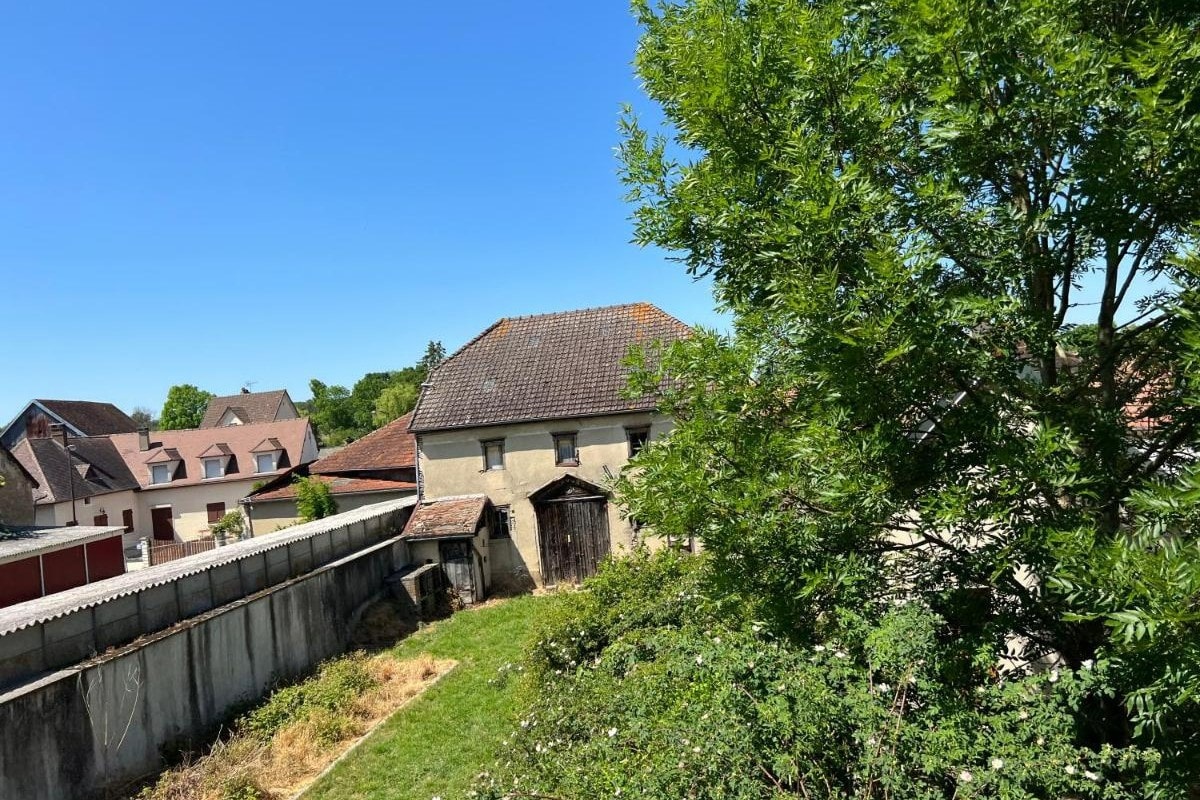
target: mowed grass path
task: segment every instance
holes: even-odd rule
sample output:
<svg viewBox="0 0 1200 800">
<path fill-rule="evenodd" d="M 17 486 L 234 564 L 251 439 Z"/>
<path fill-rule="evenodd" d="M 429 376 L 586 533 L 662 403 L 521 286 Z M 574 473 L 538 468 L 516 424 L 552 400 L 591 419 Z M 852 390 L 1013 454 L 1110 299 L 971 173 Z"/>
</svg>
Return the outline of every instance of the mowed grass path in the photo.
<svg viewBox="0 0 1200 800">
<path fill-rule="evenodd" d="M 393 650 L 401 659 L 425 653 L 459 661 L 458 666 L 417 699 L 402 709 L 304 796 L 306 800 L 345 800 L 352 798 L 427 800 L 439 796 L 449 800 L 463 796 L 480 772 L 491 769 L 501 751 L 501 743 L 511 728 L 516 708 L 516 680 L 490 683 L 502 665 L 520 660 L 536 618 L 552 597 L 522 596 L 475 610 L 460 612 L 404 640 Z"/>
</svg>

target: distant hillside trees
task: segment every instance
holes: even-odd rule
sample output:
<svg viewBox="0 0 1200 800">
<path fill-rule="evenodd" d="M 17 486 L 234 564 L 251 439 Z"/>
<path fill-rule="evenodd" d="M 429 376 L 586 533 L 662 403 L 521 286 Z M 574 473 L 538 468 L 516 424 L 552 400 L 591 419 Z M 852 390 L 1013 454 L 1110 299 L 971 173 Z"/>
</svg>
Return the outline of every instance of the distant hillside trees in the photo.
<svg viewBox="0 0 1200 800">
<path fill-rule="evenodd" d="M 351 389 L 338 385 L 328 385 L 316 378 L 310 380 L 311 400 L 297 406 L 305 410 L 316 429 L 321 445 L 336 446 L 352 441 L 405 414 L 415 406 L 422 383 L 430 372 L 445 358 L 445 348 L 440 342 L 430 341 L 422 358 L 414 365 L 398 370 L 368 373 L 358 380 Z"/>
</svg>

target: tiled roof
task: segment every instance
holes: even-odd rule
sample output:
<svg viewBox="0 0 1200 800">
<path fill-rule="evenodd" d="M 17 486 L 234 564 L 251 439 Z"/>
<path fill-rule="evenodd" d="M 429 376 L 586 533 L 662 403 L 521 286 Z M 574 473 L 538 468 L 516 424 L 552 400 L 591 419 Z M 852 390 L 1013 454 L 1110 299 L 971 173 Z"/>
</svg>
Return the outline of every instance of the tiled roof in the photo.
<svg viewBox="0 0 1200 800">
<path fill-rule="evenodd" d="M 155 431 L 150 434 L 151 452 L 140 451 L 138 434 L 123 434 L 109 437 L 144 490 L 219 482 L 223 480 L 243 480 L 273 477 L 289 467 L 298 466 L 303 456 L 305 443 L 310 431 L 309 421 L 305 417 L 274 422 L 227 427 L 184 430 Z M 252 448 L 265 439 L 276 440 L 285 454 L 276 472 L 256 473 Z M 204 480 L 201 456 L 217 444 L 224 444 L 232 453 L 224 478 Z M 181 462 L 172 481 L 166 484 L 150 484 L 146 462 L 160 458 L 160 454 L 178 457 Z"/>
<path fill-rule="evenodd" d="M 405 528 L 403 536 L 410 539 L 453 537 L 475 534 L 488 501 L 487 495 L 479 494 L 445 498 L 432 501 L 419 505 L 414 511 Z"/>
<path fill-rule="evenodd" d="M 258 453 L 274 452 L 285 448 L 277 437 L 267 437 L 251 448 L 251 452 Z"/>
<path fill-rule="evenodd" d="M 275 421 L 287 394 L 285 389 L 265 392 L 245 393 L 228 396 L 211 398 L 199 427 L 203 429 L 216 427 L 227 410 L 232 408 L 244 424 L 251 424 Z"/>
<path fill-rule="evenodd" d="M 349 472 L 397 469 L 415 466 L 416 460 L 415 438 L 408 430 L 411 412 L 349 444 L 332 454 L 313 463 L 309 471 L 314 474 L 337 474 Z"/>
<path fill-rule="evenodd" d="M 405 492 L 416 493 L 416 484 L 411 482 L 369 478 L 362 478 L 328 475 L 312 475 L 310 479 L 329 485 L 332 495 L 343 495 L 382 492 Z M 280 487 L 251 494 L 250 498 L 253 502 L 295 499 L 297 493 L 293 482 Z"/>
<path fill-rule="evenodd" d="M 77 499 L 136 488 L 140 484 L 109 437 L 81 437 L 68 439 L 72 449 L 70 458 L 59 440 L 45 438 L 21 440 L 10 453 L 36 479 L 35 501 L 40 504 L 54 503 L 69 500 L 72 495 Z M 123 434 L 136 438 L 136 434 Z M 81 473 L 80 466 L 87 468 Z"/>
<path fill-rule="evenodd" d="M 86 401 L 37 399 L 37 403 L 87 436 L 102 436 L 110 434 L 136 432 L 138 425 L 134 420 L 111 403 Z"/>
<path fill-rule="evenodd" d="M 440 365 L 430 377 L 413 414 L 412 431 L 421 432 L 534 420 L 579 417 L 654 409 L 657 400 L 652 395 L 630 400 L 623 397 L 629 370 L 621 363 L 632 346 L 685 339 L 690 333 L 688 326 L 647 302 L 499 320 Z"/>
</svg>

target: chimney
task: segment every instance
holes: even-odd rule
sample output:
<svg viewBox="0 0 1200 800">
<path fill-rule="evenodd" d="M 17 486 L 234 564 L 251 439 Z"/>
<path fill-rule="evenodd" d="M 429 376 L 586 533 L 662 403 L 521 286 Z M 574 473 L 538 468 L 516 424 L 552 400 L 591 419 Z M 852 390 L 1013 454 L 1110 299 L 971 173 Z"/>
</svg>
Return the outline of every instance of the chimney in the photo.
<svg viewBox="0 0 1200 800">
<path fill-rule="evenodd" d="M 241 394 L 250 394 L 250 390 L 246 387 L 242 387 L 241 390 Z"/>
<path fill-rule="evenodd" d="M 58 440 L 65 449 L 68 445 L 68 432 L 65 425 L 58 423 L 51 423 L 50 428 L 50 438 Z"/>
<path fill-rule="evenodd" d="M 150 444 L 149 427 L 138 427 L 138 436 L 139 450 L 143 452 L 150 450 Z"/>
</svg>

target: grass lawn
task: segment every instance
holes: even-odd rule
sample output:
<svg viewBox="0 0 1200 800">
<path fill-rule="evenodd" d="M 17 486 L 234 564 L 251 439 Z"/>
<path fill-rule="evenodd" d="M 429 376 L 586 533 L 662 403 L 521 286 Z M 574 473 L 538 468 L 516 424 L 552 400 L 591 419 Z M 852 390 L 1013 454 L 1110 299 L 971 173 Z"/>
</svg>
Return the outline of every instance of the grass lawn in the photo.
<svg viewBox="0 0 1200 800">
<path fill-rule="evenodd" d="M 515 681 L 507 681 L 503 687 L 489 684 L 503 664 L 520 659 L 535 617 L 552 598 L 523 596 L 476 610 L 461 612 L 405 639 L 394 649 L 400 659 L 427 653 L 439 659 L 455 659 L 459 665 L 419 698 L 400 711 L 305 795 L 305 800 L 329 800 L 349 798 L 387 798 L 429 800 L 437 795 L 450 800 L 462 796 L 479 773 L 492 768 L 515 713 Z"/>
</svg>

